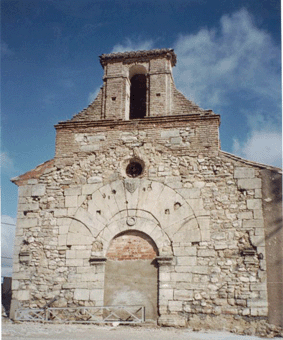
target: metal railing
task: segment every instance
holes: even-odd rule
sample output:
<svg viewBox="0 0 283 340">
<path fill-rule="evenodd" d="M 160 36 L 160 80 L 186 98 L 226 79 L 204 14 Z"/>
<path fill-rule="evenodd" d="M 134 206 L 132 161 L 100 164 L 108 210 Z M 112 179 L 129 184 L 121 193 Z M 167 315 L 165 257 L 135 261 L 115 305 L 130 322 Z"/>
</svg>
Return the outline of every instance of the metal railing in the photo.
<svg viewBox="0 0 283 340">
<path fill-rule="evenodd" d="M 135 324 L 145 322 L 145 306 L 133 306 L 111 306 L 89 307 L 71 307 L 67 308 L 53 307 L 54 308 L 49 307 L 36 309 L 21 309 L 16 310 L 15 317 L 15 321 L 51 322 L 58 323 L 108 323 Z"/>
</svg>

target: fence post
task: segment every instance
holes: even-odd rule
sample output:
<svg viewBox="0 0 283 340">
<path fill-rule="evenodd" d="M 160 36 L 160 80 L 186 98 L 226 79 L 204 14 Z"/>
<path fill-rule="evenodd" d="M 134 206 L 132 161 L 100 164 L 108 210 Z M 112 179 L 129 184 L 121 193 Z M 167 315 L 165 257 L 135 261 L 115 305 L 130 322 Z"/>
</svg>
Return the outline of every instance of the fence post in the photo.
<svg viewBox="0 0 283 340">
<path fill-rule="evenodd" d="M 142 306 L 142 322 L 145 322 L 145 306 Z"/>
</svg>

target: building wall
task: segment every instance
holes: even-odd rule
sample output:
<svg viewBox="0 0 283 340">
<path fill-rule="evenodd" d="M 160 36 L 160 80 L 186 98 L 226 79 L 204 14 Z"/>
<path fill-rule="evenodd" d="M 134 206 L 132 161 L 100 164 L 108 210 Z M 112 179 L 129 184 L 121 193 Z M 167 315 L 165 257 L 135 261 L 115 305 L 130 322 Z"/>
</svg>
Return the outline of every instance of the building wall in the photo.
<svg viewBox="0 0 283 340">
<path fill-rule="evenodd" d="M 276 325 L 283 327 L 283 310 L 282 306 L 283 298 L 283 239 L 282 216 L 282 175 L 275 171 L 265 169 L 261 171 L 261 175 L 263 186 L 263 195 L 262 199 L 263 205 L 263 214 L 265 225 L 266 256 L 267 266 L 267 279 L 268 297 L 269 309 L 268 314 L 270 322 Z"/>
<path fill-rule="evenodd" d="M 283 314 L 279 311 L 282 300 L 281 280 L 282 264 L 279 255 L 282 243 L 279 194 L 271 183 L 279 183 L 282 174 L 277 170 L 270 174 L 268 167 L 247 161 L 220 151 L 219 138 L 220 117 L 209 110 L 201 110 L 175 89 L 171 69 L 175 61 L 172 51 L 161 58 L 158 51 L 151 51 L 154 57 L 150 58 L 146 52 L 137 64 L 135 54 L 126 54 L 129 58 L 122 61 L 120 53 L 112 60 L 112 54 L 103 58 L 104 85 L 95 101 L 87 108 L 70 120 L 56 125 L 56 153 L 54 159 L 13 180 L 19 187 L 18 214 L 14 253 L 12 314 L 19 305 L 31 308 L 42 307 L 57 296 L 53 306 L 67 307 L 84 306 L 98 306 L 120 302 L 131 303 L 131 296 L 145 296 L 138 303 L 144 302 L 151 311 L 147 318 L 157 318 L 160 325 L 193 325 L 195 318 L 218 317 L 223 320 L 257 320 L 268 318 L 279 326 Z M 128 120 L 127 105 L 129 78 L 136 72 L 146 72 L 148 84 L 147 115 L 144 119 Z M 132 161 L 138 163 L 142 170 L 137 177 L 127 170 Z M 114 281 L 120 272 L 119 292 L 116 296 Z M 133 274 L 139 269 L 139 280 Z M 124 274 L 130 278 L 123 279 Z"/>
<path fill-rule="evenodd" d="M 158 307 L 161 323 L 168 323 L 168 317 L 180 319 L 179 312 L 184 318 L 199 313 L 211 315 L 227 314 L 256 317 L 267 316 L 268 310 L 267 298 L 264 229 L 262 213 L 262 184 L 260 171 L 256 168 L 228 158 L 216 150 L 209 155 L 199 150 L 197 146 L 208 141 L 197 134 L 206 134 L 205 126 L 213 127 L 213 119 L 205 118 L 198 124 L 189 120 L 180 127 L 169 128 L 165 123 L 132 130 L 131 123 L 115 130 L 110 127 L 98 128 L 97 133 L 92 126 L 83 132 L 66 128 L 69 142 L 60 144 L 66 129 L 58 129 L 57 150 L 54 166 L 46 169 L 38 179 L 29 179 L 19 189 L 19 208 L 15 248 L 13 283 L 13 297 L 26 307 L 42 307 L 57 294 L 61 298 L 53 304 L 58 306 L 91 305 L 102 305 L 104 298 L 105 263 L 96 263 L 94 258 L 106 256 L 111 241 L 117 234 L 131 229 L 146 233 L 157 246 L 160 259 L 158 263 L 159 268 L 158 287 L 159 296 Z M 132 158 L 144 161 L 144 171 L 141 177 L 129 179 L 125 172 L 126 166 Z M 134 224 L 128 220 L 134 217 Z"/>
</svg>

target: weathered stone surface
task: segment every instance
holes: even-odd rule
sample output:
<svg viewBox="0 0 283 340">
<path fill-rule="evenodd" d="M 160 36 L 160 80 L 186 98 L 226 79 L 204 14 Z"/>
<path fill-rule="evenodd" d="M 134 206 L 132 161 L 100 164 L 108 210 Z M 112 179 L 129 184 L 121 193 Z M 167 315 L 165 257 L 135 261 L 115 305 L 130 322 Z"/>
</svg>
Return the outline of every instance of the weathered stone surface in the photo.
<svg viewBox="0 0 283 340">
<path fill-rule="evenodd" d="M 257 178 L 250 178 L 248 179 L 239 179 L 238 182 L 238 187 L 241 189 L 257 189 L 261 188 L 261 179 Z"/>
<path fill-rule="evenodd" d="M 90 291 L 87 289 L 75 289 L 74 294 L 74 299 L 77 300 L 89 300 L 90 296 Z"/>
<path fill-rule="evenodd" d="M 103 88 L 94 102 L 70 121 L 57 124 L 56 157 L 51 162 L 13 180 L 20 186 L 13 275 L 13 298 L 19 300 L 26 307 L 43 307 L 55 294 L 59 294 L 58 306 L 74 306 L 103 305 L 107 299 L 105 292 L 111 275 L 113 288 L 119 287 L 120 302 L 124 295 L 132 302 L 142 305 L 148 295 L 148 286 L 155 290 L 155 304 L 160 314 L 159 323 L 163 325 L 185 326 L 188 319 L 191 324 L 210 323 L 211 316 L 256 318 L 266 317 L 268 310 L 267 280 L 266 260 L 268 256 L 269 242 L 276 245 L 279 254 L 278 240 L 265 241 L 266 231 L 273 233 L 279 230 L 278 222 L 267 223 L 273 215 L 275 202 L 279 201 L 274 193 L 265 193 L 266 182 L 261 173 L 263 167 L 219 151 L 219 116 L 199 108 L 175 89 L 170 71 L 175 59 L 172 50 L 158 51 L 143 55 L 142 64 L 137 55 L 120 54 L 103 60 L 103 66 L 107 65 Z M 131 92 L 129 75 L 139 74 L 142 69 L 148 79 L 145 117 L 132 119 L 127 96 Z M 109 260 L 122 270 L 107 273 Z M 141 261 L 144 275 L 134 268 L 135 261 Z M 270 180 L 279 174 L 273 168 Z M 137 293 L 134 282 L 141 288 Z M 128 274 L 133 275 L 126 285 Z M 279 187 L 274 185 L 273 192 Z"/>
<path fill-rule="evenodd" d="M 234 178 L 240 179 L 241 178 L 254 178 L 255 174 L 255 172 L 253 168 L 241 167 L 235 167 L 234 172 Z"/>
<path fill-rule="evenodd" d="M 46 189 L 46 185 L 42 184 L 36 184 L 38 185 L 33 185 L 32 188 L 31 196 L 43 196 L 45 193 Z"/>
</svg>

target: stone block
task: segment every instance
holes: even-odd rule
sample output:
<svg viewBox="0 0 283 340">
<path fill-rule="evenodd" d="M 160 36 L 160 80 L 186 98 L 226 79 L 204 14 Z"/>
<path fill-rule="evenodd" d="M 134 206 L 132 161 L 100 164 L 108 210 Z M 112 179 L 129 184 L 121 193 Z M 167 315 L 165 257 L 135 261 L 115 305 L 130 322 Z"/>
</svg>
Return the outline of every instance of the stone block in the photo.
<svg viewBox="0 0 283 340">
<path fill-rule="evenodd" d="M 267 316 L 268 312 L 268 308 L 266 307 L 260 308 L 261 307 L 257 308 L 253 308 L 249 309 L 251 310 L 251 316 Z"/>
<path fill-rule="evenodd" d="M 244 220 L 243 223 L 243 228 L 247 229 L 256 228 L 264 228 L 264 225 L 263 220 L 259 219 L 260 220 L 256 219 L 251 219 L 253 220 Z"/>
<path fill-rule="evenodd" d="M 34 202 L 30 203 L 18 204 L 18 211 L 29 211 L 29 212 L 34 210 L 38 210 L 39 208 L 39 202 Z"/>
<path fill-rule="evenodd" d="M 253 214 L 252 211 L 248 211 L 246 212 L 241 212 L 237 214 L 238 219 L 247 220 L 251 219 L 253 218 Z"/>
<path fill-rule="evenodd" d="M 67 245 L 87 245 L 92 244 L 93 240 L 94 239 L 90 236 L 87 236 L 82 234 L 76 233 L 68 233 L 67 240 Z"/>
<path fill-rule="evenodd" d="M 12 282 L 12 290 L 18 290 L 19 288 L 20 282 L 17 280 L 13 279 Z"/>
<path fill-rule="evenodd" d="M 32 186 L 30 185 L 23 185 L 25 186 L 20 186 L 18 189 L 18 196 L 21 197 L 27 197 L 31 196 L 32 188 Z"/>
<path fill-rule="evenodd" d="M 255 189 L 255 196 L 253 197 L 258 198 L 262 198 L 262 190 L 260 189 Z"/>
<path fill-rule="evenodd" d="M 93 301 L 103 301 L 103 294 L 104 290 L 102 289 L 94 289 L 90 290 L 90 300 Z"/>
<path fill-rule="evenodd" d="M 197 250 L 195 246 L 177 246 L 179 247 L 173 246 L 175 256 L 196 256 L 197 252 Z"/>
<path fill-rule="evenodd" d="M 188 268 L 188 271 L 195 274 L 208 274 L 209 268 L 206 266 L 192 266 Z"/>
<path fill-rule="evenodd" d="M 72 217 L 74 216 L 77 210 L 77 207 L 70 207 L 72 208 L 67 208 L 67 216 Z"/>
<path fill-rule="evenodd" d="M 263 300 L 255 299 L 253 300 L 248 300 L 247 303 L 247 307 L 257 307 L 255 308 L 262 307 L 268 307 L 268 302 L 267 300 Z"/>
<path fill-rule="evenodd" d="M 216 243 L 214 247 L 215 247 L 215 250 L 221 250 L 226 249 L 228 248 L 228 244 L 223 242 L 219 243 L 221 242 L 217 243 Z"/>
<path fill-rule="evenodd" d="M 27 183 L 32 185 L 37 184 L 38 184 L 38 179 L 32 178 L 30 179 L 28 179 Z"/>
<path fill-rule="evenodd" d="M 239 179 L 238 181 L 238 185 L 239 189 L 245 189 L 247 190 L 252 189 L 260 189 L 261 187 L 261 179 L 259 178 L 252 178 L 248 179 Z"/>
<path fill-rule="evenodd" d="M 210 230 L 208 229 L 202 229 L 200 230 L 201 240 L 203 242 L 210 241 Z M 196 241 L 192 241 L 190 242 L 194 242 Z"/>
<path fill-rule="evenodd" d="M 174 300 L 180 300 L 184 301 L 184 300 L 188 301 L 193 300 L 193 290 L 183 290 L 185 289 L 180 290 L 176 289 L 175 291 L 174 289 Z"/>
<path fill-rule="evenodd" d="M 258 209 L 254 209 L 253 211 L 254 219 L 263 219 L 263 211 L 260 209 L 256 210 Z"/>
<path fill-rule="evenodd" d="M 82 267 L 83 265 L 83 259 L 76 259 L 72 258 L 70 259 L 66 259 L 66 266 Z"/>
<path fill-rule="evenodd" d="M 46 186 L 43 184 L 36 184 L 38 185 L 33 185 L 32 187 L 32 191 L 31 196 L 41 196 L 45 195 L 46 190 Z"/>
<path fill-rule="evenodd" d="M 59 226 L 68 226 L 72 221 L 73 220 L 67 217 L 63 217 L 61 218 L 57 218 L 56 221 L 56 225 Z"/>
<path fill-rule="evenodd" d="M 173 300 L 173 289 L 160 289 L 159 292 L 159 297 L 160 301 L 167 300 Z"/>
<path fill-rule="evenodd" d="M 30 299 L 30 294 L 29 290 L 20 290 L 13 293 L 16 295 L 15 298 L 20 301 L 26 301 Z"/>
<path fill-rule="evenodd" d="M 100 145 L 98 144 L 93 144 L 89 145 L 81 145 L 80 147 L 81 151 L 90 153 L 92 152 L 99 151 L 100 147 Z"/>
<path fill-rule="evenodd" d="M 159 272 L 159 281 L 170 281 L 170 272 Z"/>
<path fill-rule="evenodd" d="M 203 206 L 203 199 L 201 198 L 191 198 L 187 200 L 188 203 L 197 216 L 201 215 L 201 211 L 203 213 L 205 212 Z"/>
<path fill-rule="evenodd" d="M 265 242 L 264 241 L 264 236 L 260 236 L 250 235 L 250 238 L 253 245 L 257 247 L 259 246 L 263 246 Z"/>
<path fill-rule="evenodd" d="M 82 185 L 82 195 L 87 195 L 91 194 L 100 188 L 103 184 L 101 183 L 95 183 L 93 184 L 86 184 Z"/>
<path fill-rule="evenodd" d="M 64 191 L 64 196 L 77 196 L 82 194 L 81 190 L 82 192 L 81 186 L 73 186 L 75 187 L 66 188 Z"/>
<path fill-rule="evenodd" d="M 191 282 L 192 278 L 192 273 L 188 272 L 188 267 L 184 268 L 186 270 L 186 272 L 171 272 L 170 275 L 171 277 L 171 281 L 176 282 Z M 182 269 L 183 267 L 181 265 L 181 267 Z M 180 266 L 178 266 L 179 267 L 180 269 Z"/>
<path fill-rule="evenodd" d="M 67 234 L 69 229 L 69 225 L 60 225 L 59 228 L 59 235 L 63 235 Z"/>
<path fill-rule="evenodd" d="M 212 249 L 199 249 L 198 252 L 198 257 L 211 257 L 211 258 L 215 257 L 215 251 Z"/>
<path fill-rule="evenodd" d="M 181 266 L 185 266 L 189 265 L 192 266 L 196 265 L 197 262 L 197 258 L 194 256 L 190 257 L 178 257 L 177 260 L 177 264 Z"/>
<path fill-rule="evenodd" d="M 105 134 L 98 134 L 96 135 L 89 135 L 87 138 L 89 142 L 94 143 L 92 142 L 104 141 L 106 138 Z"/>
<path fill-rule="evenodd" d="M 188 204 L 190 204 L 190 200 L 188 199 L 200 199 L 201 195 L 200 194 L 200 189 L 198 188 L 181 188 L 176 190 L 183 198 L 187 200 Z"/>
<path fill-rule="evenodd" d="M 67 209 L 54 209 L 54 217 L 58 217 L 67 216 Z"/>
<path fill-rule="evenodd" d="M 159 317 L 158 321 L 158 325 L 162 326 L 175 327 L 186 327 L 187 325 L 187 320 L 186 318 L 176 314 L 163 314 Z"/>
<path fill-rule="evenodd" d="M 63 235 L 59 235 L 58 238 L 58 245 L 61 246 L 65 246 L 67 243 L 67 234 Z"/>
<path fill-rule="evenodd" d="M 180 135 L 180 131 L 177 129 L 172 129 L 168 130 L 165 130 L 161 131 L 161 138 L 179 137 Z"/>
<path fill-rule="evenodd" d="M 17 226 L 21 228 L 29 228 L 37 226 L 38 220 L 37 222 L 37 218 L 25 218 L 23 219 L 17 219 Z"/>
<path fill-rule="evenodd" d="M 197 219 L 200 229 L 209 230 L 210 222 L 210 217 L 208 216 L 201 216 L 197 217 Z"/>
<path fill-rule="evenodd" d="M 66 253 L 66 259 L 75 259 L 76 257 L 76 250 L 67 250 Z"/>
<path fill-rule="evenodd" d="M 77 300 L 81 300 L 85 301 L 89 300 L 90 296 L 90 291 L 87 289 L 75 289 L 74 294 L 74 299 Z"/>
<path fill-rule="evenodd" d="M 76 258 L 89 259 L 90 257 L 91 251 L 89 250 L 77 250 L 76 253 Z"/>
<path fill-rule="evenodd" d="M 170 143 L 173 144 L 181 144 L 182 140 L 182 138 L 180 137 L 171 137 L 170 139 Z"/>
<path fill-rule="evenodd" d="M 66 196 L 65 199 L 65 206 L 66 208 L 70 208 L 74 207 L 73 208 L 77 207 L 78 197 L 76 196 Z"/>
<path fill-rule="evenodd" d="M 262 203 L 261 199 L 248 199 L 247 202 L 247 208 L 250 209 L 262 209 Z"/>
<path fill-rule="evenodd" d="M 263 237 L 265 235 L 264 230 L 264 228 L 255 228 L 255 236 L 262 236 Z"/>
<path fill-rule="evenodd" d="M 102 183 L 103 179 L 102 181 L 102 177 L 98 176 L 94 176 L 89 178 L 88 178 L 87 182 L 89 183 L 87 184 L 97 184 Z"/>
<path fill-rule="evenodd" d="M 83 274 L 82 279 L 82 281 L 92 282 L 95 283 L 99 282 L 97 278 L 97 274 L 88 272 L 88 273 Z M 103 279 L 102 282 L 103 284 Z M 102 288 L 104 287 L 99 287 Z"/>
<path fill-rule="evenodd" d="M 181 312 L 182 310 L 182 301 L 169 301 L 168 305 L 170 313 L 171 312 Z"/>
<path fill-rule="evenodd" d="M 255 172 L 253 168 L 241 167 L 235 167 L 234 172 L 234 177 L 235 179 L 246 178 L 254 178 L 255 174 Z"/>
</svg>

